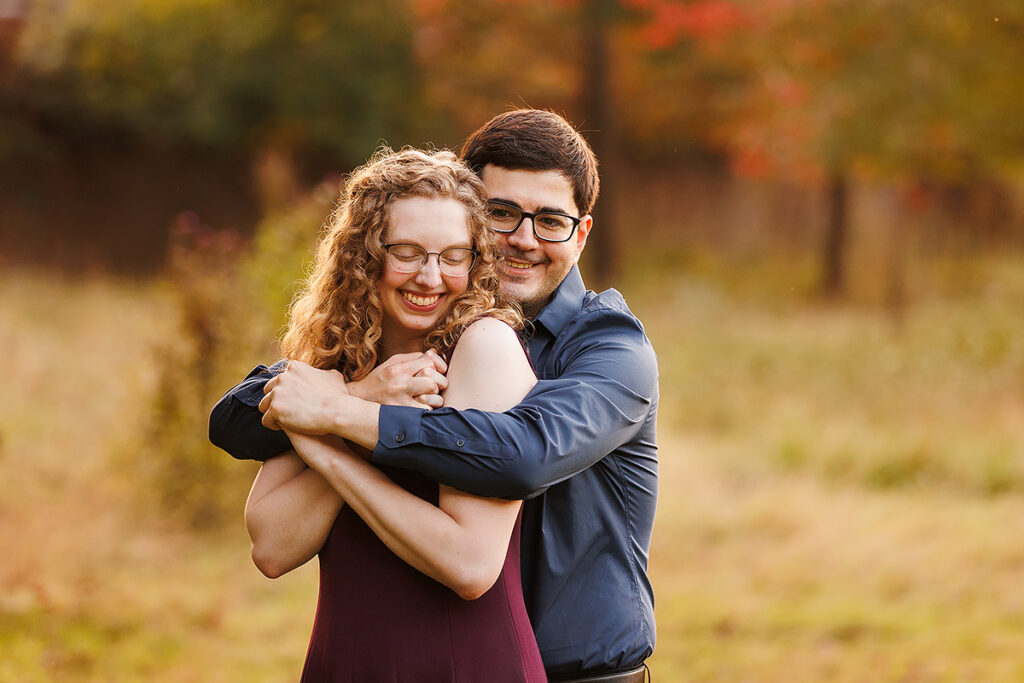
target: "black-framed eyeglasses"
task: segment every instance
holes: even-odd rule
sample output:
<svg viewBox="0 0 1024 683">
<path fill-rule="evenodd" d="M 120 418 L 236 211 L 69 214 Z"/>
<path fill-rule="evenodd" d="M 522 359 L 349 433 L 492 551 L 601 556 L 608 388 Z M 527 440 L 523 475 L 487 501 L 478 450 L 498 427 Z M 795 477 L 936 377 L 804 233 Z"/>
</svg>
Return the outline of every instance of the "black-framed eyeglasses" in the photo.
<svg viewBox="0 0 1024 683">
<path fill-rule="evenodd" d="M 410 244 L 393 243 L 383 245 L 387 253 L 389 266 L 397 272 L 404 273 L 417 273 L 426 265 L 431 255 L 437 256 L 439 269 L 442 273 L 451 277 L 460 277 L 468 275 L 474 264 L 479 252 L 473 249 L 453 247 L 439 252 L 429 252 L 418 245 Z"/>
<path fill-rule="evenodd" d="M 530 218 L 534 234 L 538 240 L 555 243 L 569 241 L 582 219 L 558 212 L 542 212 L 532 213 L 524 211 L 514 204 L 500 200 L 490 200 L 487 205 L 487 211 L 489 227 L 495 232 L 504 233 L 514 233 L 519 227 L 525 218 Z"/>
</svg>

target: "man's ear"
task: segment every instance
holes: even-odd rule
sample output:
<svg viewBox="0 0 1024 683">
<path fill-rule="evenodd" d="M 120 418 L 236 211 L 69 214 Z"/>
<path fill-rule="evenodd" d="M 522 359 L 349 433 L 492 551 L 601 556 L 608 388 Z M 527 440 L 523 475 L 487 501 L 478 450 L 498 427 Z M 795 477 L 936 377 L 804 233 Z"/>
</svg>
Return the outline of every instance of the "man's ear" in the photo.
<svg viewBox="0 0 1024 683">
<path fill-rule="evenodd" d="M 577 260 L 582 252 L 586 244 L 590 232 L 593 226 L 593 217 L 589 214 L 582 217 L 578 226 L 575 238 L 577 249 Z"/>
</svg>

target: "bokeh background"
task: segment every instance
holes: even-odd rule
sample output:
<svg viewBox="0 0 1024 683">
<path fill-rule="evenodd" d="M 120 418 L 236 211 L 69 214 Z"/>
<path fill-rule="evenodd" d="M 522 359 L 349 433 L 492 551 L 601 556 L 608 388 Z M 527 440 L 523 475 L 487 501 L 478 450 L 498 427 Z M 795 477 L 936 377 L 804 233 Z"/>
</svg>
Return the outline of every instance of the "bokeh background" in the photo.
<svg viewBox="0 0 1024 683">
<path fill-rule="evenodd" d="M 660 636 L 651 667 L 658 681 L 1024 681 L 1024 546 L 1017 531 L 1024 508 L 1024 8 L 1018 0 L 376 0 L 0 0 L 0 343 L 5 367 L 0 412 L 0 681 L 284 681 L 298 678 L 315 606 L 316 562 L 272 582 L 251 566 L 240 512 L 255 468 L 216 451 L 204 438 L 210 405 L 257 362 L 274 358 L 285 309 L 342 177 L 382 144 L 454 146 L 488 117 L 517 105 L 559 110 L 586 132 L 602 162 L 603 189 L 583 269 L 591 288 L 618 287 L 646 325 L 660 358 L 662 488 L 651 560 Z"/>
</svg>

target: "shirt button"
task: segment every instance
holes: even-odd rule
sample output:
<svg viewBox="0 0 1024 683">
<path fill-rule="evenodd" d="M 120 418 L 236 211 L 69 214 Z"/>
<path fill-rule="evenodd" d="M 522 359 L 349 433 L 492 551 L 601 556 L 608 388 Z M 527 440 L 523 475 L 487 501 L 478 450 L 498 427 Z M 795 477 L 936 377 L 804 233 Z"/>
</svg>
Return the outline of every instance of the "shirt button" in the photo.
<svg viewBox="0 0 1024 683">
<path fill-rule="evenodd" d="M 405 438 L 405 433 L 403 432 L 398 432 L 394 437 L 396 442 L 399 443 L 403 442 Z"/>
<path fill-rule="evenodd" d="M 463 447 L 465 443 L 464 440 L 459 439 L 459 440 L 456 441 L 456 446 L 459 447 Z"/>
</svg>

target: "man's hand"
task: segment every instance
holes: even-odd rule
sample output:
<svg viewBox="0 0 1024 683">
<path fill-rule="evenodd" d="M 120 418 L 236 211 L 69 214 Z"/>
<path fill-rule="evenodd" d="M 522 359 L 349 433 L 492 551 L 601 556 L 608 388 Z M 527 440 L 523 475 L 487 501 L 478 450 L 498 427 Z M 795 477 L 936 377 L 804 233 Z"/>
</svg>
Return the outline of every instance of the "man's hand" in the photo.
<svg viewBox="0 0 1024 683">
<path fill-rule="evenodd" d="M 258 407 L 263 413 L 262 425 L 272 429 L 283 429 L 311 434 L 325 434 L 331 431 L 340 398 L 349 395 L 343 376 L 337 371 L 318 370 L 301 361 L 291 361 L 285 371 L 271 379 L 264 387 L 265 395 Z"/>
<path fill-rule="evenodd" d="M 447 380 L 444 374 L 448 369 L 444 361 L 433 349 L 426 352 L 401 354 L 393 356 L 376 368 L 365 379 L 348 383 L 348 390 L 351 395 L 380 404 L 409 406 L 423 408 L 434 408 L 443 406 L 443 399 L 439 394 L 447 388 Z"/>
</svg>

